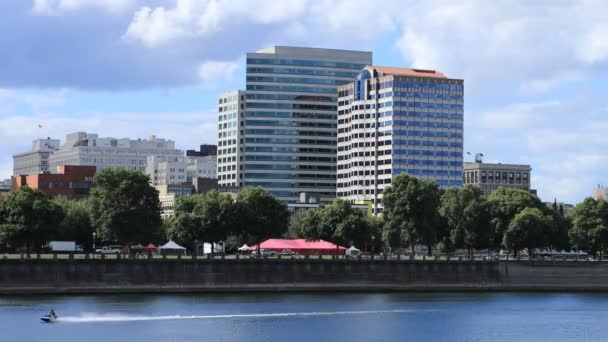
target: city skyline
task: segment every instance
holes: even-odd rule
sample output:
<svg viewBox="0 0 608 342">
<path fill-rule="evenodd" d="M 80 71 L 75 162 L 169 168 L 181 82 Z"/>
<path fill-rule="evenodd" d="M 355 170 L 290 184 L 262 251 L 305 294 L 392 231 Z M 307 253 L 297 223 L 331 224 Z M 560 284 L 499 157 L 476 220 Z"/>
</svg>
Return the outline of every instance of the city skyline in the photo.
<svg viewBox="0 0 608 342">
<path fill-rule="evenodd" d="M 608 100 L 601 98 L 607 87 L 608 45 L 600 38 L 608 33 L 608 26 L 601 22 L 601 13 L 608 9 L 602 2 L 569 2 L 553 7 L 523 4 L 501 4 L 467 1 L 457 4 L 430 1 L 407 5 L 412 11 L 401 11 L 402 1 L 386 1 L 379 12 L 372 3 L 357 1 L 296 2 L 273 6 L 272 11 L 251 11 L 256 2 L 154 1 L 39 1 L 6 1 L 0 5 L 0 28 L 15 33 L 10 37 L 0 37 L 0 50 L 9 57 L 0 68 L 0 180 L 11 175 L 13 154 L 28 150 L 33 139 L 50 137 L 57 139 L 76 131 L 96 132 L 103 136 L 143 138 L 153 134 L 176 141 L 176 148 L 184 150 L 206 143 L 217 143 L 217 95 L 227 91 L 244 88 L 245 53 L 277 45 L 302 46 L 372 51 L 375 65 L 438 69 L 450 77 L 466 80 L 464 151 L 483 152 L 488 162 L 530 164 L 533 170 L 532 185 L 544 201 L 579 202 L 604 180 L 608 158 L 603 151 L 608 145 L 602 135 L 607 126 Z M 360 12 L 374 13 L 376 24 L 365 29 L 361 27 Z M 337 13 L 330 19 L 320 13 Z M 536 18 L 539 9 L 547 14 Z M 465 154 L 465 161 L 473 160 Z"/>
</svg>

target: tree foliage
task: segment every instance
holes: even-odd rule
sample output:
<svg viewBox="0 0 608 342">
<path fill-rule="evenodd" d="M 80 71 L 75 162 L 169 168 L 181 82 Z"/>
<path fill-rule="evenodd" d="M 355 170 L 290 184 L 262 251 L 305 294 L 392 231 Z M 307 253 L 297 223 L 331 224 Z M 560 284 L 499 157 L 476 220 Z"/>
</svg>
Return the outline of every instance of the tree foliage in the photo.
<svg viewBox="0 0 608 342">
<path fill-rule="evenodd" d="M 392 243 L 398 242 L 400 246 L 412 246 L 420 243 L 427 246 L 429 255 L 432 253 L 432 247 L 438 240 L 438 227 L 440 220 L 438 209 L 440 201 L 440 192 L 437 182 L 416 178 L 403 173 L 394 178 L 390 186 L 383 191 L 383 198 L 385 227 L 383 236 Z"/>
<path fill-rule="evenodd" d="M 608 203 L 602 199 L 598 201 L 592 198 L 586 198 L 583 202 L 578 204 L 573 210 L 571 214 L 572 223 L 572 227 L 569 233 L 570 240 L 574 248 L 586 251 L 594 255 L 598 254 L 603 258 L 603 253 L 608 245 Z"/>
<path fill-rule="evenodd" d="M 527 191 L 513 188 L 499 187 L 490 194 L 487 199 L 490 210 L 491 220 L 492 234 L 494 238 L 492 242 L 492 247 L 499 248 L 502 244 L 504 235 L 510 224 L 517 214 L 527 208 L 536 208 L 540 210 L 546 210 L 546 206 L 541 202 L 539 198 Z"/>
<path fill-rule="evenodd" d="M 287 231 L 290 215 L 286 204 L 279 201 L 270 193 L 264 190 L 260 187 L 246 187 L 237 195 L 234 214 L 237 222 L 236 233 L 250 237 L 251 241 L 259 244 L 264 240 L 273 237 L 282 237 Z"/>
<path fill-rule="evenodd" d="M 95 185 L 91 191 L 90 198 L 90 215 L 92 224 L 100 239 L 107 241 L 119 241 L 125 243 L 152 241 L 159 236 L 161 223 L 160 210 L 160 204 L 158 196 L 158 191 L 149 184 L 149 178 L 141 172 L 123 169 L 108 169 L 99 171 L 94 179 Z"/>
<path fill-rule="evenodd" d="M 301 214 L 291 223 L 298 225 L 294 229 L 298 237 L 310 240 L 324 240 L 333 242 L 337 244 L 346 245 L 366 246 L 371 240 L 375 227 L 369 220 L 364 212 L 355 209 L 346 201 L 342 199 L 336 198 L 331 203 L 324 205 L 317 209 L 310 209 L 303 214 Z"/>
<path fill-rule="evenodd" d="M 466 248 L 471 257 L 475 249 L 487 248 L 492 238 L 490 227 L 490 218 L 487 203 L 481 194 L 480 190 L 470 185 L 468 185 L 461 189 L 457 188 L 448 189 L 442 194 L 439 210 L 440 214 L 444 219 L 450 231 L 443 235 L 448 237 L 455 247 Z"/>
<path fill-rule="evenodd" d="M 78 244 L 92 247 L 92 234 L 94 230 L 91 223 L 90 216 L 89 204 L 88 200 L 70 200 L 63 198 L 53 199 L 53 202 L 63 209 L 64 216 L 63 220 L 59 223 L 58 230 L 54 235 L 53 240 L 66 241 L 74 241 Z"/>
<path fill-rule="evenodd" d="M 64 215 L 61 207 L 54 203 L 46 194 L 28 187 L 22 187 L 17 191 L 9 193 L 5 199 L 0 202 L 0 233 L 1 243 L 6 246 L 14 248 L 27 245 L 28 251 L 30 246 L 33 246 L 35 250 L 39 250 L 46 241 L 52 237 L 59 224 L 63 219 Z"/>
<path fill-rule="evenodd" d="M 534 249 L 546 246 L 546 238 L 550 232 L 551 226 L 551 218 L 543 213 L 540 209 L 528 207 L 519 212 L 510 223 L 508 228 L 505 233 L 503 239 L 504 246 L 516 254 L 525 247 L 528 251 L 528 255 L 532 255 Z"/>
</svg>

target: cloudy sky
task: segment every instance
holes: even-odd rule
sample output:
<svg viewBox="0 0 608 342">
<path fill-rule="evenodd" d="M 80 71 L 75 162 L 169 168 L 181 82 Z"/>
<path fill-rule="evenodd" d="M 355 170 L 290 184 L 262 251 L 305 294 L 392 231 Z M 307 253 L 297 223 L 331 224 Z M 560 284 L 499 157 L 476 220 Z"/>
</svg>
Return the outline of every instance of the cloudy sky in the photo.
<svg viewBox="0 0 608 342">
<path fill-rule="evenodd" d="M 244 87 L 244 53 L 273 45 L 291 45 L 373 51 L 375 65 L 428 68 L 465 80 L 465 151 L 484 153 L 488 162 L 529 163 L 533 168 L 533 185 L 545 201 L 579 202 L 600 183 L 608 183 L 608 1 L 513 1 L 293 0 L 286 1 L 264 0 L 1 0 L 0 9 L 0 179 L 11 176 L 12 154 L 30 149 L 32 139 L 49 136 L 64 139 L 65 134 L 75 131 L 97 132 L 103 136 L 143 138 L 153 134 L 175 140 L 179 148 L 194 148 L 202 143 L 215 143 L 216 132 L 215 106 L 217 93 Z"/>
</svg>

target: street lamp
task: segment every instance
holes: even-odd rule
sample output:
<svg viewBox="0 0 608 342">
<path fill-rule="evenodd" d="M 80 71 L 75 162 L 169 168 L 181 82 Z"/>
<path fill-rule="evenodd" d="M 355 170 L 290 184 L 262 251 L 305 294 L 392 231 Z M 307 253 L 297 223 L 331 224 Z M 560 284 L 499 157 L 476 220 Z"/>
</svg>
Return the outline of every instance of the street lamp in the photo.
<svg viewBox="0 0 608 342">
<path fill-rule="evenodd" d="M 93 253 L 97 252 L 96 251 L 95 245 L 96 235 L 97 235 L 95 231 L 92 234 L 93 239 L 93 243 L 92 245 L 93 249 Z"/>
<path fill-rule="evenodd" d="M 372 254 L 374 254 L 374 246 L 375 236 L 373 235 L 371 236 L 372 242 L 372 249 L 371 247 L 372 251 Z"/>
</svg>

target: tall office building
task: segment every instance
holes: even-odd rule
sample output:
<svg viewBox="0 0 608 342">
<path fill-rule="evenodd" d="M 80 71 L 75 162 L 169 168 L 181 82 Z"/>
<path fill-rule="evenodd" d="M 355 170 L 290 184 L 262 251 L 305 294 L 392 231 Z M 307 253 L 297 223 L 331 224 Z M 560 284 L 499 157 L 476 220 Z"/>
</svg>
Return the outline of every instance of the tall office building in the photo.
<svg viewBox="0 0 608 342">
<path fill-rule="evenodd" d="M 55 169 L 60 166 L 67 165 L 87 165 L 96 166 L 97 171 L 106 168 L 125 168 L 145 172 L 147 163 L 148 156 L 180 156 L 184 153 L 179 150 L 175 149 L 175 144 L 172 140 L 159 139 L 153 136 L 147 140 L 143 139 L 131 140 L 127 138 L 118 139 L 114 138 L 101 138 L 96 134 L 81 132 L 77 132 L 66 135 L 66 140 L 59 150 L 51 154 L 49 166 Z"/>
<path fill-rule="evenodd" d="M 338 146 L 337 195 L 350 201 L 371 203 L 375 214 L 382 212 L 382 192 L 396 175 L 404 173 L 423 178 L 436 180 L 441 187 L 462 186 L 463 138 L 463 80 L 450 79 L 437 71 L 367 66 L 360 72 L 355 81 L 338 89 Z"/>
<path fill-rule="evenodd" d="M 236 187 L 242 185 L 243 181 L 244 140 L 243 136 L 244 134 L 245 92 L 240 90 L 221 94 L 219 97 L 218 113 L 219 111 L 218 122 L 217 170 L 218 185 L 221 187 Z"/>
<path fill-rule="evenodd" d="M 372 52 L 277 46 L 247 54 L 246 93 L 223 94 L 220 98 L 220 108 L 228 103 L 221 100 L 236 95 L 239 100 L 245 94 L 245 103 L 238 103 L 237 126 L 225 126 L 220 119 L 220 143 L 218 147 L 218 177 L 221 185 L 250 186 L 261 186 L 281 200 L 287 202 L 296 202 L 302 192 L 319 194 L 322 202 L 330 201 L 336 194 L 336 134 L 337 87 L 351 82 L 363 67 L 372 63 Z M 223 129 L 232 130 L 236 137 L 236 144 L 222 146 Z M 227 113 L 219 112 L 220 118 Z M 236 118 L 233 112 L 230 121 Z M 224 155 L 222 150 L 231 152 Z"/>
<path fill-rule="evenodd" d="M 27 175 L 50 172 L 52 168 L 49 168 L 49 157 L 52 153 L 60 148 L 60 141 L 57 139 L 46 138 L 48 139 L 37 139 L 32 142 L 32 150 L 27 152 L 17 154 L 13 156 L 13 176 L 23 175 Z"/>
</svg>

